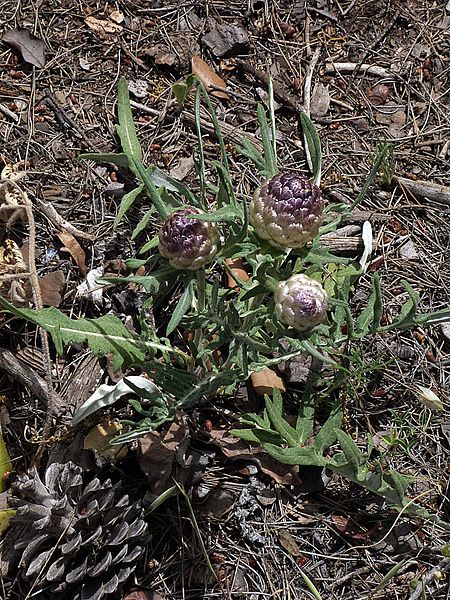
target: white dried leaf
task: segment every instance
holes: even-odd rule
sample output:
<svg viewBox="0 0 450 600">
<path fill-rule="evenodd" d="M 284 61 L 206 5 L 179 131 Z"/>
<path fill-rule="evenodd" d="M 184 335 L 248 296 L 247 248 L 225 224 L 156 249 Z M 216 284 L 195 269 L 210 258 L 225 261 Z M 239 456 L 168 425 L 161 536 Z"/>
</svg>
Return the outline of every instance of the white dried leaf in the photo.
<svg viewBox="0 0 450 600">
<path fill-rule="evenodd" d="M 370 221 L 365 221 L 363 225 L 362 232 L 362 237 L 364 245 L 364 251 L 360 261 L 361 268 L 363 273 L 365 273 L 367 266 L 367 261 L 372 252 L 373 247 L 372 246 L 372 227 Z"/>
<path fill-rule="evenodd" d="M 445 410 L 443 404 L 439 397 L 430 389 L 420 385 L 416 384 L 412 389 L 413 393 L 417 398 L 423 405 L 431 410 L 441 411 Z"/>
<path fill-rule="evenodd" d="M 330 101 L 329 86 L 321 83 L 317 82 L 314 87 L 312 92 L 311 99 L 310 107 L 312 117 L 322 117 L 326 115 L 329 109 L 330 105 Z"/>
</svg>

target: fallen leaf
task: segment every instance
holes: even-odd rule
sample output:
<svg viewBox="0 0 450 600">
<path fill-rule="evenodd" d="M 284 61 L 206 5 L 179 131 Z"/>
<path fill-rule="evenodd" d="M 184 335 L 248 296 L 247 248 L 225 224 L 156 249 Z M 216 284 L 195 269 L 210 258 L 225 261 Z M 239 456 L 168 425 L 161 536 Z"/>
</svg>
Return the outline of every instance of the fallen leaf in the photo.
<svg viewBox="0 0 450 600">
<path fill-rule="evenodd" d="M 417 250 L 413 241 L 413 240 L 409 239 L 406 243 L 402 244 L 399 249 L 399 254 L 401 258 L 408 260 L 412 260 L 420 258 L 419 252 Z"/>
<path fill-rule="evenodd" d="M 353 540 L 363 540 L 367 539 L 369 532 L 363 530 L 355 523 L 348 518 L 342 515 L 332 515 L 332 521 L 336 528 L 339 532 Z"/>
<path fill-rule="evenodd" d="M 39 68 L 43 68 L 45 65 L 45 47 L 44 42 L 33 35 L 26 29 L 18 28 L 6 31 L 1 40 L 12 47 L 20 53 L 24 61 L 25 61 Z"/>
<path fill-rule="evenodd" d="M 225 430 L 213 429 L 209 434 L 213 442 L 217 444 L 225 456 L 234 460 L 245 460 L 255 462 L 263 473 L 269 476 L 278 484 L 291 485 L 301 485 L 302 481 L 298 476 L 299 467 L 280 463 L 267 454 L 260 446 L 253 444 L 251 446 L 246 442 L 231 435 Z"/>
<path fill-rule="evenodd" d="M 192 169 L 194 165 L 194 159 L 193 155 L 186 157 L 180 159 L 177 166 L 172 169 L 169 174 L 172 178 L 182 181 L 189 173 Z"/>
<path fill-rule="evenodd" d="M 310 107 L 311 105 L 311 115 L 317 117 L 322 117 L 326 115 L 329 109 L 330 105 L 330 101 L 329 86 L 321 83 L 317 82 L 314 87 L 311 96 Z"/>
<path fill-rule="evenodd" d="M 51 272 L 43 276 L 39 277 L 39 283 L 43 305 L 48 306 L 57 307 L 60 305 L 62 298 L 62 293 L 65 283 L 65 276 L 63 271 L 60 270 Z"/>
<path fill-rule="evenodd" d="M 84 440 L 83 447 L 86 450 L 95 450 L 98 455 L 105 461 L 112 462 L 117 462 L 123 459 L 127 455 L 128 449 L 126 444 L 120 445 L 111 445 L 110 440 L 120 434 L 123 427 L 120 423 L 107 419 L 105 422 L 98 424 L 89 431 Z"/>
<path fill-rule="evenodd" d="M 150 432 L 138 440 L 139 450 L 138 461 L 141 468 L 148 478 L 150 489 L 152 493 L 158 495 L 167 489 L 172 483 L 172 470 L 175 460 L 177 451 L 187 440 L 188 431 L 186 425 L 180 422 L 174 421 L 166 432 Z"/>
<path fill-rule="evenodd" d="M 300 549 L 296 541 L 288 531 L 284 529 L 280 529 L 277 533 L 279 541 L 282 546 L 291 556 L 296 557 L 300 557 L 301 553 Z"/>
<path fill-rule="evenodd" d="M 86 25 L 94 32 L 101 37 L 106 37 L 112 34 L 120 33 L 124 28 L 119 24 L 109 20 L 100 20 L 92 16 L 88 16 L 85 20 Z"/>
<path fill-rule="evenodd" d="M 242 258 L 235 259 L 227 258 L 226 263 L 230 269 L 231 274 L 227 272 L 227 286 L 230 288 L 236 288 L 236 291 L 240 291 L 237 282 L 232 275 L 232 274 L 236 276 L 236 278 L 244 282 L 244 283 L 249 280 L 249 276 L 245 268 L 245 264 Z"/>
<path fill-rule="evenodd" d="M 111 20 L 115 22 L 117 24 L 121 24 L 125 19 L 124 15 L 121 11 L 117 10 L 113 10 L 110 14 L 109 16 Z"/>
<path fill-rule="evenodd" d="M 148 93 L 148 83 L 144 80 L 139 79 L 135 81 L 130 80 L 128 83 L 128 90 L 136 97 L 140 99 L 145 98 Z"/>
<path fill-rule="evenodd" d="M 154 59 L 155 64 L 167 66 L 172 66 L 176 63 L 178 59 L 176 54 L 168 51 L 166 46 L 161 45 L 157 44 L 146 51 L 146 54 Z"/>
<path fill-rule="evenodd" d="M 85 277 L 87 273 L 86 265 L 85 260 L 85 253 L 80 245 L 73 235 L 66 230 L 62 229 L 56 234 L 61 241 L 74 260 L 77 265 L 82 276 Z"/>
<path fill-rule="evenodd" d="M 226 91 L 214 90 L 214 87 L 218 87 L 226 89 L 226 84 L 224 80 L 215 73 L 209 65 L 198 56 L 193 56 L 191 60 L 192 70 L 193 74 L 197 76 L 208 92 L 216 97 L 228 100 L 229 96 Z"/>
<path fill-rule="evenodd" d="M 273 370 L 266 366 L 263 370 L 251 374 L 251 383 L 256 394 L 261 395 L 266 395 L 264 394 L 272 395 L 274 389 L 279 389 L 283 394 L 286 390 L 283 380 Z"/>
<path fill-rule="evenodd" d="M 389 87 L 383 84 L 376 84 L 373 88 L 368 88 L 366 92 L 367 98 L 370 104 L 374 106 L 378 106 L 383 104 L 387 101 L 390 92 Z"/>
</svg>

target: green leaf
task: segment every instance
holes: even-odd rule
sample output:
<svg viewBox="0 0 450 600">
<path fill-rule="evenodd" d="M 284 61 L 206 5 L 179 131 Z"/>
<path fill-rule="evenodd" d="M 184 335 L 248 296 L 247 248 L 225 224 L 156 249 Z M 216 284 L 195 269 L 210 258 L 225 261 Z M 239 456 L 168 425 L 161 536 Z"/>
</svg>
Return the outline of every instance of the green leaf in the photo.
<svg viewBox="0 0 450 600">
<path fill-rule="evenodd" d="M 419 296 L 418 294 L 407 281 L 403 280 L 401 282 L 405 288 L 409 296 L 409 300 L 402 306 L 399 314 L 395 320 L 393 321 L 392 325 L 400 325 L 406 322 L 408 323 L 412 321 L 417 311 L 418 304 L 419 300 Z"/>
<path fill-rule="evenodd" d="M 278 171 L 274 149 L 270 136 L 265 110 L 262 104 L 258 102 L 257 109 L 258 120 L 264 151 L 265 169 L 268 179 L 275 175 Z"/>
<path fill-rule="evenodd" d="M 130 161 L 133 166 L 135 171 L 145 187 L 145 194 L 151 199 L 161 218 L 164 218 L 168 216 L 169 212 L 152 180 L 151 176 L 145 168 L 140 160 L 131 156 Z"/>
<path fill-rule="evenodd" d="M 151 207 L 144 215 L 141 219 L 138 224 L 134 229 L 131 235 L 131 240 L 134 240 L 147 226 L 151 219 L 154 214 L 154 207 Z"/>
<path fill-rule="evenodd" d="M 336 437 L 340 444 L 350 467 L 354 476 L 357 477 L 359 473 L 361 466 L 364 460 L 364 456 L 352 438 L 347 434 L 339 428 L 335 428 L 334 430 Z"/>
<path fill-rule="evenodd" d="M 186 79 L 184 82 L 176 82 L 172 87 L 172 91 L 179 106 L 183 105 L 188 94 L 192 87 L 196 77 L 191 74 Z"/>
<path fill-rule="evenodd" d="M 236 218 L 243 218 L 239 211 L 235 208 L 231 206 L 224 206 L 216 211 L 209 213 L 199 214 L 185 215 L 189 218 L 207 222 L 236 222 Z"/>
<path fill-rule="evenodd" d="M 261 153 L 247 138 L 243 138 L 241 146 L 237 145 L 236 150 L 242 155 L 250 159 L 254 163 L 258 170 L 259 174 L 263 174 L 267 177 L 266 170 L 266 166 L 263 155 Z"/>
<path fill-rule="evenodd" d="M 372 182 L 375 178 L 379 170 L 381 165 L 385 158 L 389 150 L 387 146 L 385 146 L 378 155 L 371 170 L 370 171 L 360 191 L 355 200 L 348 209 L 349 212 L 351 212 L 361 203 L 365 196 Z"/>
<path fill-rule="evenodd" d="M 268 443 L 278 445 L 282 443 L 282 440 L 278 434 L 274 432 L 260 429 L 234 429 L 229 431 L 233 435 L 248 442 L 262 444 Z"/>
<path fill-rule="evenodd" d="M 37 310 L 22 308 L 17 308 L 0 296 L 0 307 L 43 328 L 50 333 L 58 353 L 62 355 L 63 345 L 87 343 L 94 354 L 101 356 L 112 354 L 112 367 L 116 371 L 125 366 L 144 363 L 147 352 L 158 350 L 177 353 L 184 356 L 186 355 L 179 350 L 165 345 L 135 338 L 118 318 L 112 315 L 106 315 L 96 319 L 81 319 L 72 320 L 54 307 Z"/>
<path fill-rule="evenodd" d="M 131 109 L 127 82 L 125 78 L 121 77 L 118 84 L 118 98 L 117 102 L 118 118 L 119 123 L 117 126 L 117 130 L 121 143 L 122 148 L 125 154 L 139 161 L 142 161 L 142 152 L 140 144 L 137 137 Z"/>
<path fill-rule="evenodd" d="M 5 475 L 11 472 L 13 468 L 11 461 L 3 436 L 1 425 L 0 426 L 0 493 L 4 492 L 6 488 L 6 484 Z"/>
<path fill-rule="evenodd" d="M 117 215 L 114 222 L 113 228 L 115 229 L 118 225 L 122 219 L 125 214 L 133 204 L 138 196 L 142 191 L 144 186 L 143 184 L 138 187 L 124 195 L 121 202 Z"/>
<path fill-rule="evenodd" d="M 266 409 L 273 427 L 279 434 L 286 443 L 290 446 L 297 446 L 298 444 L 297 431 L 289 425 L 282 415 L 282 400 L 280 391 L 276 388 L 274 388 L 273 395 L 273 401 L 267 396 L 265 396 L 266 405 Z"/>
<path fill-rule="evenodd" d="M 293 465 L 316 466 L 326 466 L 327 462 L 323 457 L 318 454 L 313 446 L 309 446 L 285 448 L 280 448 L 279 446 L 271 444 L 264 444 L 264 448 L 270 455 L 281 463 Z"/>
<path fill-rule="evenodd" d="M 187 283 L 186 287 L 175 308 L 173 312 L 170 320 L 167 326 L 166 335 L 169 336 L 176 328 L 187 311 L 191 308 L 193 299 L 193 280 L 194 279 L 190 278 Z"/>
<path fill-rule="evenodd" d="M 212 104 L 208 94 L 204 86 L 200 82 L 199 87 L 200 91 L 204 98 L 205 98 L 210 116 L 213 123 L 215 134 L 219 143 L 221 153 L 221 157 L 224 168 L 229 172 L 228 156 L 226 151 L 225 144 L 221 129 L 220 124 L 215 113 L 214 108 Z"/>
<path fill-rule="evenodd" d="M 374 299 L 373 310 L 373 317 L 371 331 L 374 332 L 379 328 L 383 313 L 383 302 L 380 281 L 379 274 L 375 273 L 372 280 L 373 288 Z"/>
<path fill-rule="evenodd" d="M 129 161 L 127 155 L 123 153 L 83 153 L 78 156 L 78 160 L 91 160 L 97 162 L 111 163 L 124 168 L 129 168 Z"/>
<path fill-rule="evenodd" d="M 358 336 L 362 337 L 368 334 L 373 328 L 374 319 L 375 315 L 375 306 L 377 302 L 379 291 L 380 290 L 379 285 L 373 288 L 371 295 L 365 307 L 361 312 L 354 323 L 355 332 Z M 379 304 L 377 310 L 377 316 L 379 312 Z"/>
<path fill-rule="evenodd" d="M 341 402 L 337 401 L 333 407 L 329 417 L 315 437 L 314 446 L 321 455 L 324 451 L 335 443 L 337 438 L 336 430 L 340 430 L 342 423 L 342 418 L 343 418 Z"/>
<path fill-rule="evenodd" d="M 310 118 L 303 112 L 301 112 L 299 118 L 304 136 L 304 142 L 306 155 L 309 167 L 313 174 L 314 183 L 318 186 L 320 186 L 321 177 L 322 161 L 321 143 L 316 129 Z"/>
<path fill-rule="evenodd" d="M 390 470 L 383 474 L 383 478 L 397 494 L 399 499 L 399 504 L 401 504 L 405 495 L 407 488 L 415 481 L 414 477 L 402 475 L 396 471 Z"/>
<path fill-rule="evenodd" d="M 156 167 L 149 167 L 147 171 L 150 178 L 156 188 L 164 187 L 167 191 L 177 191 L 186 198 L 191 205 L 201 207 L 201 204 L 192 191 L 183 184 L 183 183 Z"/>
<path fill-rule="evenodd" d="M 110 406 L 117 402 L 121 397 L 135 393 L 129 382 L 146 390 L 152 394 L 160 396 L 161 392 L 155 384 L 146 378 L 139 376 L 128 376 L 127 379 L 122 378 L 119 382 L 113 385 L 102 384 L 97 389 L 83 404 L 75 413 L 72 424 L 76 425 L 90 415 L 102 408 Z"/>
</svg>

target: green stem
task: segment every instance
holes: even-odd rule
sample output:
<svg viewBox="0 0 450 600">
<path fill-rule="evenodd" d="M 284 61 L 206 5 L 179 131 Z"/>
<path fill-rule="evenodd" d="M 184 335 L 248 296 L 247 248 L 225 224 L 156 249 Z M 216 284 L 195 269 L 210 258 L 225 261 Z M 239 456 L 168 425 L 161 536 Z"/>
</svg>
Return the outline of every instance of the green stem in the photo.
<svg viewBox="0 0 450 600">
<path fill-rule="evenodd" d="M 200 314 L 205 310 L 206 302 L 206 292 L 205 269 L 199 269 L 196 271 L 197 291 L 197 313 Z M 202 341 L 203 335 L 202 328 L 195 330 L 193 342 L 197 350 Z"/>
</svg>

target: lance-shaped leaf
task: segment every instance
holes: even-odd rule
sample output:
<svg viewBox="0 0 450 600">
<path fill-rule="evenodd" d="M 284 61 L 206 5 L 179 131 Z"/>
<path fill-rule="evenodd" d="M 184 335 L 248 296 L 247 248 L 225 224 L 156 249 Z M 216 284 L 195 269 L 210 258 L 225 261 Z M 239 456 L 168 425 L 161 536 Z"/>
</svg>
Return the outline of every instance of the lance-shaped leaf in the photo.
<svg viewBox="0 0 450 600">
<path fill-rule="evenodd" d="M 144 362 L 145 357 L 148 352 L 155 350 L 185 354 L 180 351 L 165 345 L 135 338 L 118 318 L 112 315 L 106 315 L 96 319 L 71 319 L 58 310 L 52 307 L 39 310 L 24 308 L 17 308 L 0 296 L 0 307 L 43 328 L 50 333 L 58 353 L 62 354 L 64 345 L 87 343 L 94 354 L 101 356 L 112 354 L 112 367 L 116 371 L 123 367 Z"/>
<path fill-rule="evenodd" d="M 140 144 L 137 137 L 131 109 L 127 82 L 125 78 L 121 77 L 118 84 L 118 96 L 117 107 L 119 124 L 117 126 L 117 130 L 124 153 L 139 161 L 142 161 L 142 152 Z M 130 164 L 131 169 L 134 166 Z"/>
</svg>

